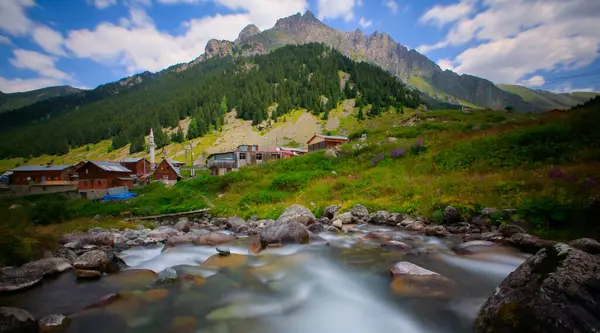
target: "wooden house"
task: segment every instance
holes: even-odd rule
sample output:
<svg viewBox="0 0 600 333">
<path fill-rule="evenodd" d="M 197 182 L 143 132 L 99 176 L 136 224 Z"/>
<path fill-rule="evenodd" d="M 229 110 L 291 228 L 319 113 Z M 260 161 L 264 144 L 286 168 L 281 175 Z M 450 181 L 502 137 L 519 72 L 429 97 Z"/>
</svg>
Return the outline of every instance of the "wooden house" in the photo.
<svg viewBox="0 0 600 333">
<path fill-rule="evenodd" d="M 138 177 L 141 177 L 151 172 L 151 165 L 149 161 L 144 158 L 125 158 L 119 163 L 124 167 L 132 171 L 132 174 L 134 174 Z"/>
<path fill-rule="evenodd" d="M 282 152 L 291 154 L 293 156 L 301 156 L 307 154 L 308 152 L 307 150 L 299 148 L 287 147 L 277 147 L 276 150 Z"/>
<path fill-rule="evenodd" d="M 48 165 L 46 166 L 23 166 L 12 169 L 9 181 L 11 189 L 16 192 L 27 193 L 50 193 L 72 191 L 76 190 L 77 180 L 76 168 L 72 165 Z"/>
<path fill-rule="evenodd" d="M 79 191 L 89 191 L 94 190 L 100 192 L 107 190 L 109 188 L 125 186 L 132 189 L 134 180 L 131 176 L 133 171 L 116 162 L 88 161 L 77 170 L 78 178 L 78 187 Z"/>
<path fill-rule="evenodd" d="M 308 152 L 311 152 L 324 149 L 329 149 L 334 148 L 345 143 L 349 141 L 348 138 L 340 136 L 332 136 L 320 135 L 316 134 L 307 142 L 308 146 Z"/>
<path fill-rule="evenodd" d="M 209 155 L 206 160 L 206 166 L 210 171 L 212 175 L 223 175 L 229 172 L 237 170 L 237 166 L 236 153 L 232 151 L 230 152 L 226 152 L 214 153 Z"/>
<path fill-rule="evenodd" d="M 163 160 L 157 167 L 154 173 L 154 179 L 162 182 L 166 184 L 170 185 L 174 184 L 180 180 L 181 180 L 181 173 L 180 168 L 175 166 L 172 162 L 164 158 Z"/>
<path fill-rule="evenodd" d="M 260 150 L 257 145 L 240 145 L 233 151 L 229 152 L 215 153 L 208 156 L 206 162 L 206 167 L 210 170 L 212 175 L 222 175 L 248 165 L 259 164 L 269 161 L 290 158 L 294 155 L 291 151 L 271 150 Z"/>
</svg>

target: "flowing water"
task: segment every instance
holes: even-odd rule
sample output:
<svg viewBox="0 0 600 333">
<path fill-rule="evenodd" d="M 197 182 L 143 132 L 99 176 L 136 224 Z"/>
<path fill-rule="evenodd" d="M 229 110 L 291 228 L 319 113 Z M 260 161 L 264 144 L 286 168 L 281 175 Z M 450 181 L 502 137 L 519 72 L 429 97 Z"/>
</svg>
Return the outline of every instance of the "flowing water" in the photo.
<svg viewBox="0 0 600 333">
<path fill-rule="evenodd" d="M 38 318 L 53 313 L 69 314 L 73 320 L 66 332 L 79 333 L 106 332 L 110 333 L 129 332 L 159 333 L 166 332 L 245 333 L 318 333 L 343 332 L 347 333 L 386 332 L 421 333 L 470 332 L 479 308 L 507 275 L 526 259 L 525 255 L 504 249 L 479 255 L 458 256 L 449 249 L 461 239 L 439 239 L 412 235 L 400 229 L 363 225 L 359 232 L 347 234 L 321 234 L 324 240 L 306 245 L 288 245 L 263 251 L 257 256 L 248 254 L 250 239 L 241 239 L 228 245 L 232 254 L 227 257 L 217 257 L 213 246 L 182 246 L 163 251 L 160 246 L 133 249 L 122 252 L 120 256 L 129 266 L 125 272 L 93 281 L 83 282 L 76 280 L 73 274 L 66 273 L 24 292 L 0 298 L 0 304 L 25 308 Z M 391 290 L 390 268 L 398 261 L 408 261 L 454 280 L 458 285 L 459 292 L 451 295 L 398 295 Z M 378 242 L 364 241 L 362 237 L 366 231 L 382 231 L 404 239 L 406 243 L 426 249 L 428 254 L 412 255 L 381 248 Z M 176 283 L 158 286 L 154 285 L 155 275 L 147 270 L 158 272 L 171 266 L 176 270 L 180 280 Z M 119 298 L 105 305 L 83 310 L 108 294 L 119 292 Z M 211 257 L 210 265 L 202 263 Z"/>
</svg>

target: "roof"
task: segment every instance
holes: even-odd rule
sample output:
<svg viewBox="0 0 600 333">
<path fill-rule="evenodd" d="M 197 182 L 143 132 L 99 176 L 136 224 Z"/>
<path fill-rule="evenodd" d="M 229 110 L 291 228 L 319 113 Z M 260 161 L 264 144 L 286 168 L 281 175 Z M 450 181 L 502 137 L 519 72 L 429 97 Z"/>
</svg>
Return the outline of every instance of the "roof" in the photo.
<svg viewBox="0 0 600 333">
<path fill-rule="evenodd" d="M 72 165 L 52 165 L 48 166 L 22 166 L 9 170 L 14 172 L 17 171 L 61 171 L 66 169 L 70 167 L 72 167 Z"/>
<path fill-rule="evenodd" d="M 125 177 L 117 177 L 118 180 L 127 181 L 131 181 L 135 180 L 133 178 Z"/>
<path fill-rule="evenodd" d="M 138 158 L 125 158 L 120 162 L 125 163 L 137 163 L 139 161 L 144 160 L 144 158 L 140 158 L 142 157 Z"/>
<path fill-rule="evenodd" d="M 316 135 L 314 136 L 320 137 L 325 139 L 342 140 L 348 140 L 348 138 L 347 137 L 339 136 L 334 136 L 320 135 Z"/>
<path fill-rule="evenodd" d="M 173 165 L 172 161 L 168 160 L 165 159 L 160 163 L 165 162 L 174 170 L 177 175 L 177 176 L 181 177 L 181 172 L 180 168 Z M 158 171 L 158 168 L 157 169 Z"/>
<path fill-rule="evenodd" d="M 308 152 L 307 150 L 299 148 L 285 147 L 277 147 L 281 150 L 285 150 L 297 152 Z"/>
<path fill-rule="evenodd" d="M 115 162 L 99 161 L 89 161 L 89 163 L 95 164 L 95 165 L 104 170 L 110 172 L 127 172 L 131 173 L 132 171 L 126 168 L 120 164 Z"/>
<path fill-rule="evenodd" d="M 226 152 L 222 152 L 212 153 L 206 157 L 206 161 L 207 160 L 213 156 L 229 154 L 233 154 L 235 152 L 233 151 L 228 151 Z"/>
<path fill-rule="evenodd" d="M 185 165 L 185 162 L 182 162 L 174 160 L 168 160 L 169 163 L 175 165 L 180 165 L 178 164 Z"/>
</svg>

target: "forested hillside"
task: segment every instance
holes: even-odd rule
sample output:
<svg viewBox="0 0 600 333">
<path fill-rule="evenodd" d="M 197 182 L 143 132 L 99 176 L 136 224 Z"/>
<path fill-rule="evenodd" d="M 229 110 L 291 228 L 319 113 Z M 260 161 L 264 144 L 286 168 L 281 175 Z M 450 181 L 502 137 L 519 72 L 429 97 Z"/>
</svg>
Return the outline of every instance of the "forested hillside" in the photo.
<svg viewBox="0 0 600 333">
<path fill-rule="evenodd" d="M 225 112 L 235 108 L 239 117 L 259 123 L 270 117 L 276 118 L 298 108 L 303 108 L 327 118 L 328 110 L 335 107 L 338 101 L 347 98 L 357 98 L 358 106 L 372 104 L 370 115 L 376 116 L 385 107 L 415 107 L 422 103 L 418 93 L 408 89 L 399 81 L 380 68 L 366 63 L 358 63 L 344 56 L 339 52 L 321 44 L 312 43 L 299 46 L 286 46 L 266 55 L 250 57 L 215 57 L 183 71 L 164 71 L 159 75 L 148 74 L 146 79 L 128 89 L 116 90 L 107 88 L 94 90 L 96 95 L 86 95 L 82 99 L 61 105 L 58 101 L 38 104 L 27 112 L 42 116 L 46 113 L 53 113 L 53 117 L 35 124 L 22 126 L 34 117 L 28 116 L 19 121 L 16 113 L 13 119 L 1 118 L 2 122 L 9 121 L 11 127 L 0 134 L 0 158 L 34 156 L 45 154 L 62 155 L 71 148 L 113 138 L 113 148 L 119 148 L 130 142 L 142 142 L 150 127 L 158 128 L 175 127 L 180 119 L 192 117 L 188 138 L 197 137 L 222 126 Z M 161 132 L 156 139 L 158 147 L 168 144 L 169 138 Z M 349 79 L 344 85 L 340 84 L 340 72 L 349 73 Z M 267 108 L 277 105 L 270 116 Z M 96 100 L 91 100 L 91 96 L 101 96 Z"/>
<path fill-rule="evenodd" d="M 12 110 L 21 108 L 41 101 L 57 97 L 71 95 L 82 91 L 81 90 L 70 86 L 58 86 L 54 87 L 49 87 L 30 91 L 15 93 L 4 93 L 0 91 L 0 113 L 6 112 Z"/>
</svg>

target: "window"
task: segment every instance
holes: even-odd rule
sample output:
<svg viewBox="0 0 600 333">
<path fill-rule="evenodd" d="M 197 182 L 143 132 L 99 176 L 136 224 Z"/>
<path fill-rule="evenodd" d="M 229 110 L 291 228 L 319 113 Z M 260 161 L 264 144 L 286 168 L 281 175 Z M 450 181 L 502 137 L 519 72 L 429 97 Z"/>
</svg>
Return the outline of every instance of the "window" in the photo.
<svg viewBox="0 0 600 333">
<path fill-rule="evenodd" d="M 246 160 L 246 153 L 239 153 L 239 159 L 242 160 Z"/>
<path fill-rule="evenodd" d="M 86 167 L 85 172 L 87 174 L 89 174 L 89 171 Z"/>
<path fill-rule="evenodd" d="M 101 185 L 101 180 L 98 180 L 98 185 Z"/>
<path fill-rule="evenodd" d="M 262 161 L 262 155 L 261 153 L 257 153 L 256 156 L 256 160 L 258 161 Z"/>
<path fill-rule="evenodd" d="M 271 155 L 271 159 L 276 160 L 274 159 L 279 159 L 279 154 L 274 153 L 272 154 Z"/>
</svg>

